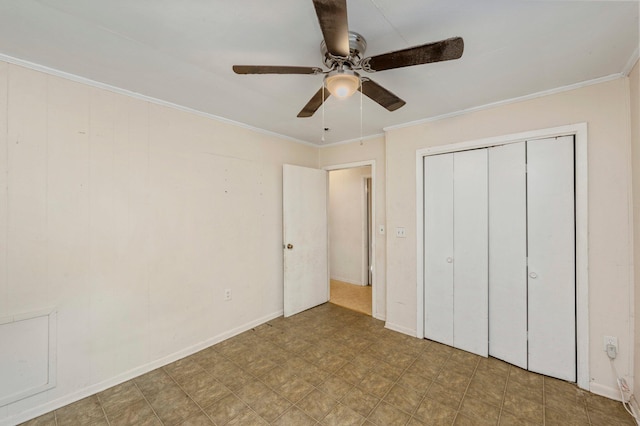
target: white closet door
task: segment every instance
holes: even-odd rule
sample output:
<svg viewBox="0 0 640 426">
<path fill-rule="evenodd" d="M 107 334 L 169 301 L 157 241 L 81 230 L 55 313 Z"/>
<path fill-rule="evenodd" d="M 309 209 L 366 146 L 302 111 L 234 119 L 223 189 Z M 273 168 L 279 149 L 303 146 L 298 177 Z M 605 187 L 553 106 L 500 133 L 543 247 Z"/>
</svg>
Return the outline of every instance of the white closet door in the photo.
<svg viewBox="0 0 640 426">
<path fill-rule="evenodd" d="M 488 188 L 487 149 L 476 150 L 454 153 L 454 245 L 453 267 L 454 271 L 454 319 L 454 346 L 461 349 L 483 356 L 488 355 Z"/>
<path fill-rule="evenodd" d="M 527 142 L 528 240 L 528 282 L 529 370 L 570 381 L 576 381 L 575 285 L 575 230 L 574 207 L 574 171 L 573 136 Z"/>
<path fill-rule="evenodd" d="M 489 341 L 489 354 L 527 370 L 527 244 L 526 149 L 525 141 L 524 142 L 489 148 Z"/>
<path fill-rule="evenodd" d="M 424 232 L 425 248 L 424 275 L 425 337 L 449 345 L 453 346 L 453 203 L 453 153 L 424 157 L 424 211 L 425 225 Z"/>
</svg>

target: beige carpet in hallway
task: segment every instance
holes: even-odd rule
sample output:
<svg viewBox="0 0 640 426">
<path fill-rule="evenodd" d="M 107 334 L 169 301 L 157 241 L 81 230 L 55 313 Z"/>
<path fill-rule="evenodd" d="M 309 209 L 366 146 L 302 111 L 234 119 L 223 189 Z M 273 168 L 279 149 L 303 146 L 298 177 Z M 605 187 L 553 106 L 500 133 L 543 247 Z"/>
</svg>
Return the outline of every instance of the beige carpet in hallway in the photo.
<svg viewBox="0 0 640 426">
<path fill-rule="evenodd" d="M 359 312 L 364 313 L 368 315 L 372 315 L 372 308 L 371 304 L 372 296 L 372 286 L 365 286 L 355 285 L 336 280 L 330 280 L 330 302 L 337 305 Z"/>
</svg>

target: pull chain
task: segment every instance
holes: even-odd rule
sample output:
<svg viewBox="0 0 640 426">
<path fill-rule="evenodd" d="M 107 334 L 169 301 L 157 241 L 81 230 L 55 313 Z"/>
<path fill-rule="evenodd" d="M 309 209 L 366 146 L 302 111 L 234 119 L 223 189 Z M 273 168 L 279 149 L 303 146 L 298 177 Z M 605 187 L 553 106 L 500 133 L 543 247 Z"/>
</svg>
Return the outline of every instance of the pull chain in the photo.
<svg viewBox="0 0 640 426">
<path fill-rule="evenodd" d="M 362 147 L 363 143 L 363 96 L 362 83 L 362 79 L 363 78 L 359 77 L 360 87 L 360 144 Z"/>
<path fill-rule="evenodd" d="M 325 143 L 325 86 L 323 83 L 322 88 L 322 130 L 321 141 Z"/>
</svg>

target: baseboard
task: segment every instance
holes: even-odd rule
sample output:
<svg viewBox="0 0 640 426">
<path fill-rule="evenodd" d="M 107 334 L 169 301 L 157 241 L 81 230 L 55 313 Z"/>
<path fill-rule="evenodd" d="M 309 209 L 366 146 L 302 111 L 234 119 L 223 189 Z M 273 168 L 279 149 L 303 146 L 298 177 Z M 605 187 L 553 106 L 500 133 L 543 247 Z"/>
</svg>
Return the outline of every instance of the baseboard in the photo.
<svg viewBox="0 0 640 426">
<path fill-rule="evenodd" d="M 249 330 L 257 326 L 283 315 L 283 311 L 281 310 L 274 313 L 267 315 L 218 335 L 179 351 L 121 374 L 112 378 L 87 387 L 44 404 L 9 417 L 0 420 L 0 426 L 13 426 L 32 419 L 117 385 L 183 358 Z"/>
<path fill-rule="evenodd" d="M 386 321 L 386 316 L 382 314 L 375 314 L 377 315 L 372 315 L 372 317 L 378 320 L 382 321 Z"/>
<path fill-rule="evenodd" d="M 332 280 L 339 281 L 350 284 L 361 286 L 366 286 L 366 284 L 364 284 L 360 281 L 352 280 L 340 277 L 335 277 L 333 276 L 329 278 Z"/>
<path fill-rule="evenodd" d="M 621 401 L 620 391 L 617 387 L 613 387 L 607 386 L 592 382 L 590 385 L 590 392 L 602 396 L 618 401 Z"/>
<path fill-rule="evenodd" d="M 387 322 L 385 324 L 385 328 L 414 337 L 416 337 L 416 330 L 414 329 L 406 328 L 406 327 L 391 323 Z"/>
</svg>

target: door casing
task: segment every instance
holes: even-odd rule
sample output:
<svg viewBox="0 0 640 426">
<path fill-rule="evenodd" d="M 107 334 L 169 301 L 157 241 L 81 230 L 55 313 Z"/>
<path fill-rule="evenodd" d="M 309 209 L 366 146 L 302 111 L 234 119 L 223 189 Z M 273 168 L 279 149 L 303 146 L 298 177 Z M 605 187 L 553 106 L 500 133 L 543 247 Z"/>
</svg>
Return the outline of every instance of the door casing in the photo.
<svg viewBox="0 0 640 426">
<path fill-rule="evenodd" d="M 372 206 L 371 219 L 371 227 L 376 227 L 376 160 L 367 160 L 363 161 L 331 165 L 323 167 L 322 170 L 330 171 L 368 166 L 371 166 L 371 202 Z M 376 233 L 375 229 L 370 230 L 372 238 L 371 247 L 373 255 L 372 258 L 372 317 L 381 320 L 385 319 L 384 314 L 377 309 L 377 288 L 376 279 L 377 275 L 376 270 Z"/>
<path fill-rule="evenodd" d="M 576 242 L 576 313 L 577 383 L 580 388 L 590 390 L 589 363 L 588 256 L 588 190 L 587 131 L 587 122 L 570 125 L 494 137 L 416 150 L 416 232 L 417 268 L 416 295 L 417 299 L 416 334 L 417 338 L 424 338 L 424 218 L 423 201 L 424 196 L 423 157 L 432 155 L 475 149 L 545 138 L 573 135 L 575 139 L 575 188 Z"/>
</svg>

